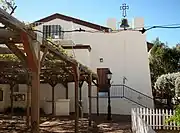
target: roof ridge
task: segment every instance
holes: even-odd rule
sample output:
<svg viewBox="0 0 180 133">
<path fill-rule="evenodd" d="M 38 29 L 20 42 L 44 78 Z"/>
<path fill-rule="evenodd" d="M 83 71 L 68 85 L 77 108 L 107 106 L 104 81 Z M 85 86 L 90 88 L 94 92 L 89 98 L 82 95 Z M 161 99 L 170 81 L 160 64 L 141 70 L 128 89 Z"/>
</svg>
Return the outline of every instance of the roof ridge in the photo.
<svg viewBox="0 0 180 133">
<path fill-rule="evenodd" d="M 73 17 L 58 13 L 55 13 L 53 14 L 38 20 L 32 23 L 33 24 L 39 22 L 47 22 L 57 18 L 67 21 L 71 21 L 77 24 L 89 27 L 90 28 L 102 31 L 103 30 L 107 32 L 108 32 L 110 28 L 108 27 L 97 24 L 83 20 L 82 20 L 78 18 Z"/>
</svg>

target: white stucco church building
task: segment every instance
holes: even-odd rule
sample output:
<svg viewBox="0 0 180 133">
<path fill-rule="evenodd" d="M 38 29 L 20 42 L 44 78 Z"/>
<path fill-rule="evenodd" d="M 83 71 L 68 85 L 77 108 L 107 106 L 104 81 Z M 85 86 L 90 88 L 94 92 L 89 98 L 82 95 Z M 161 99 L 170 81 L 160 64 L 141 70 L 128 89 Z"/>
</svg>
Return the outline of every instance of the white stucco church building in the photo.
<svg viewBox="0 0 180 133">
<path fill-rule="evenodd" d="M 91 23 L 86 21 L 71 17 L 56 13 L 54 14 L 36 21 L 33 24 L 36 29 L 42 31 L 43 35 L 40 33 L 37 35 L 47 37 L 51 36 L 51 39 L 61 45 L 80 62 L 85 65 L 91 68 L 95 72 L 97 72 L 97 69 L 105 68 L 109 68 L 112 73 L 112 77 L 111 81 L 112 85 L 111 89 L 111 109 L 112 114 L 119 114 L 126 115 L 130 114 L 131 108 L 140 106 L 145 107 L 153 108 L 152 92 L 150 76 L 150 72 L 148 58 L 148 50 L 146 38 L 146 35 L 141 33 L 138 31 L 139 27 L 144 27 L 144 22 L 143 18 L 134 18 L 132 22 L 133 23 L 129 23 L 130 27 L 126 30 L 121 29 L 118 21 L 114 19 L 108 19 L 106 27 Z M 51 112 L 51 107 L 48 101 L 51 100 L 51 86 L 48 84 L 41 84 L 40 89 L 40 105 L 44 110 L 47 113 Z M 67 101 L 65 97 L 66 87 L 58 83 L 55 88 L 55 100 L 63 101 Z M 74 83 L 68 83 L 69 112 L 74 112 Z M 82 94 L 83 112 L 88 114 L 88 91 L 87 84 L 84 83 L 82 89 Z M 100 98 L 105 96 L 105 94 L 101 94 L 99 100 L 99 113 L 107 114 L 107 98 Z M 6 105 L 7 107 L 10 100 L 7 96 L 4 95 L 4 101 L 0 101 L 0 107 L 1 111 Z M 97 113 L 97 99 L 94 97 L 92 100 L 92 113 Z M 26 93 L 26 85 L 19 85 L 19 92 Z M 97 90 L 94 85 L 92 92 L 93 96 L 97 96 Z M 5 93 L 9 94 L 9 90 L 4 88 L 6 88 L 10 87 L 7 85 L 3 85 Z M 25 106 L 26 102 L 17 105 L 14 102 L 14 106 Z M 81 29 L 86 31 L 79 32 L 73 31 Z M 62 32 L 64 31 L 72 31 L 70 32 Z M 123 83 L 126 86 L 122 86 Z"/>
</svg>

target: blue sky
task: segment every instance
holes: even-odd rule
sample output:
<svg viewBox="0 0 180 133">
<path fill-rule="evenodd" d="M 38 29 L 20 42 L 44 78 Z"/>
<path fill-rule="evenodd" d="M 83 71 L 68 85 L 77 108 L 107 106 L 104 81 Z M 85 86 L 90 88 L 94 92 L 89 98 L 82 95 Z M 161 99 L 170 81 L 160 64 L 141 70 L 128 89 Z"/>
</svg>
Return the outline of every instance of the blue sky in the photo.
<svg viewBox="0 0 180 133">
<path fill-rule="evenodd" d="M 54 13 L 59 13 L 75 17 L 98 24 L 105 25 L 108 18 L 115 18 L 121 20 L 122 16 L 122 12 L 120 10 L 120 4 L 125 3 L 131 8 L 127 12 L 129 20 L 135 17 L 143 17 L 145 20 L 145 25 L 148 26 L 159 25 L 180 23 L 180 0 L 15 0 L 18 7 L 15 13 L 16 17 L 22 20 L 30 22 L 34 21 L 47 16 Z M 154 29 L 147 32 L 147 41 L 151 41 L 158 37 L 164 42 L 168 42 L 169 45 L 174 45 L 180 42 L 180 29 Z"/>
</svg>

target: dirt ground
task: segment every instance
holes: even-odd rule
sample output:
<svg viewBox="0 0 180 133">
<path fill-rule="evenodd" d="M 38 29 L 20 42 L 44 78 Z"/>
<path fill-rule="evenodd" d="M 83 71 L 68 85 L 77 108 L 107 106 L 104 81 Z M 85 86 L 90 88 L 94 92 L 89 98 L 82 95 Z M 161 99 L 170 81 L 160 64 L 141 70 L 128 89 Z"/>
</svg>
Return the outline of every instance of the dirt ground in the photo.
<svg viewBox="0 0 180 133">
<path fill-rule="evenodd" d="M 131 133 L 131 127 L 130 118 L 126 116 L 117 116 L 117 115 L 112 117 L 112 121 L 107 121 L 106 119 L 106 115 L 102 116 L 98 116 L 94 115 L 93 117 L 92 115 L 92 125 L 90 128 L 88 125 L 88 120 L 86 115 L 85 118 L 80 118 L 79 121 L 79 133 Z M 73 116 L 69 117 L 58 117 L 54 118 L 46 117 L 41 117 L 40 122 L 41 120 L 40 129 L 40 133 L 74 133 L 74 123 Z M 30 133 L 30 129 L 28 129 L 26 128 L 25 117 L 13 117 L 13 119 L 9 118 L 6 116 L 4 117 L 0 116 L 0 133 Z M 180 133 L 179 131 L 167 131 L 160 130 L 162 131 L 155 131 L 158 133 Z"/>
<path fill-rule="evenodd" d="M 123 121 L 118 122 L 114 121 L 106 121 L 106 119 L 105 117 L 97 116 L 96 117 L 92 117 L 93 121 L 92 120 L 92 125 L 90 128 L 88 125 L 88 120 L 87 118 L 83 118 L 79 119 L 79 132 L 82 133 L 125 133 L 131 133 L 130 128 L 130 123 L 126 122 L 121 122 Z M 71 118 L 67 118 L 63 117 L 59 118 L 54 118 L 50 119 L 46 117 L 41 117 L 40 132 L 41 133 L 73 133 L 74 131 L 74 120 Z M 1 118 L 0 121 L 0 133 L 30 133 L 30 128 L 29 131 L 26 127 L 25 122 L 25 117 L 13 117 L 15 118 L 11 119 L 5 118 L 7 119 Z"/>
<path fill-rule="evenodd" d="M 180 133 L 180 131 L 175 131 L 171 130 L 167 131 L 169 130 L 162 130 L 160 131 L 155 131 L 158 133 Z"/>
</svg>

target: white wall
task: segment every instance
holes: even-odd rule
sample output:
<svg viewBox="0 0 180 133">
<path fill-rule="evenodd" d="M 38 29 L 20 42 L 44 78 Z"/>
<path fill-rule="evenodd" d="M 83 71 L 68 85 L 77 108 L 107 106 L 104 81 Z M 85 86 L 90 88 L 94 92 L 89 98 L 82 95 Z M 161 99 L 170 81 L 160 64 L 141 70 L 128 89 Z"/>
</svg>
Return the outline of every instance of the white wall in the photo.
<svg viewBox="0 0 180 133">
<path fill-rule="evenodd" d="M 50 100 L 51 102 L 52 96 L 52 90 L 50 85 L 48 84 L 40 84 L 40 108 L 45 108 L 45 102 L 46 100 Z M 3 85 L 1 84 L 0 86 L 4 92 L 3 93 L 3 97 L 4 97 L 3 101 L 0 101 L 0 111 L 3 111 L 4 109 L 5 108 L 10 107 L 10 86 L 8 85 Z M 57 84 L 55 87 L 55 102 L 58 99 L 65 99 L 66 95 L 66 91 L 65 87 L 61 84 Z M 26 101 L 16 102 L 14 100 L 13 106 L 16 107 L 21 107 L 25 108 L 27 104 L 27 98 Z M 27 86 L 24 84 L 20 84 L 19 87 L 19 93 L 22 93 L 26 95 L 27 91 Z M 51 107 L 50 108 L 51 110 Z"/>
<path fill-rule="evenodd" d="M 122 80 L 125 75 L 127 79 L 126 85 L 148 96 L 152 97 L 152 94 L 149 65 L 147 49 L 146 36 L 137 31 L 130 31 L 126 30 L 128 31 L 123 31 L 115 33 L 93 33 L 85 32 L 66 33 L 67 38 L 69 38 L 74 41 L 75 44 L 87 44 L 91 45 L 92 50 L 90 53 L 90 57 L 88 57 L 89 63 L 86 62 L 87 57 L 87 53 L 78 51 L 77 54 L 78 61 L 79 60 L 86 64 L 90 64 L 91 69 L 96 73 L 97 68 L 102 67 L 109 67 L 113 75 L 112 80 L 114 84 L 122 84 Z M 130 114 L 130 108 L 135 106 L 134 103 L 128 101 L 123 99 L 113 99 L 112 102 L 113 107 L 112 108 L 112 112 L 120 114 L 126 114 L 126 113 Z M 87 30 L 93 30 L 93 29 L 83 26 L 62 20 L 56 19 L 43 24 L 60 24 L 64 30 L 72 30 L 80 28 Z M 107 102 L 106 99 L 101 99 L 100 104 L 100 112 L 106 112 L 106 106 Z M 74 100 L 73 102 L 74 96 L 73 91 L 75 90 L 68 92 L 73 94 L 70 96 L 71 100 L 71 106 L 70 111 L 74 110 L 73 108 Z M 151 99 L 150 101 L 145 102 L 149 107 L 153 107 L 153 103 Z M 101 64 L 99 60 L 101 57 L 105 60 Z M 38 29 L 42 29 L 42 24 L 36 28 Z M 142 19 L 139 22 L 145 23 Z M 94 109 L 96 102 L 93 102 Z M 83 88 L 85 92 L 88 90 Z M 84 99 L 86 104 L 87 99 Z M 135 21 L 136 27 L 138 25 Z M 69 87 L 69 91 L 70 89 L 72 87 Z M 125 105 L 122 107 L 121 105 Z M 135 20 L 138 21 L 138 19 Z"/>
</svg>

